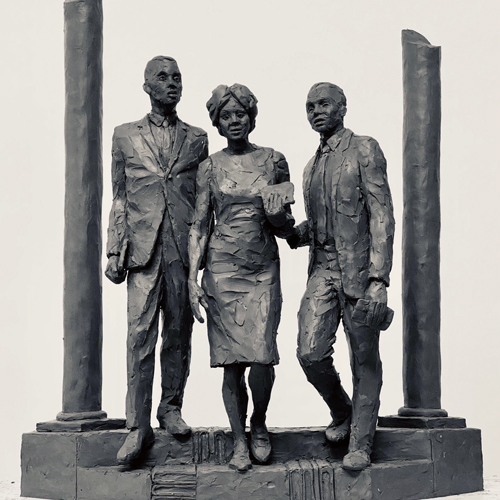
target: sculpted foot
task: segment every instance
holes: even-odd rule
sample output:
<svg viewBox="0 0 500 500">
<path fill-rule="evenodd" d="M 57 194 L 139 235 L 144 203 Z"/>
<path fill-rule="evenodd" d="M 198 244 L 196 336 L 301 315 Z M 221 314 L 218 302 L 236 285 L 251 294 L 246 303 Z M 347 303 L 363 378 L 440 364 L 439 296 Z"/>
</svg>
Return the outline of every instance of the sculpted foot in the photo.
<svg viewBox="0 0 500 500">
<path fill-rule="evenodd" d="M 124 465 L 129 464 L 140 456 L 142 452 L 151 447 L 154 441 L 154 434 L 151 427 L 147 427 L 145 428 L 135 428 L 130 431 L 124 443 L 117 454 L 117 460 L 120 465 Z"/>
<path fill-rule="evenodd" d="M 271 444 L 269 434 L 267 428 L 265 424 L 258 425 L 251 423 L 250 427 L 251 433 L 251 451 L 253 456 L 258 462 L 263 463 L 267 462 L 269 460 L 271 453 Z"/>
<path fill-rule="evenodd" d="M 338 443 L 344 441 L 349 437 L 350 431 L 351 418 L 349 415 L 341 424 L 336 424 L 332 421 L 325 431 L 325 435 L 327 440 L 332 443 Z"/>
<path fill-rule="evenodd" d="M 165 429 L 173 435 L 176 436 L 187 436 L 191 433 L 191 429 L 185 422 L 182 418 L 181 414 L 179 409 L 175 409 L 168 412 L 161 416 L 158 416 L 158 420 L 161 428 Z"/>
<path fill-rule="evenodd" d="M 347 470 L 360 471 L 365 469 L 370 463 L 370 459 L 369 454 L 362 450 L 350 451 L 345 457 L 344 456 L 342 467 Z"/>
<path fill-rule="evenodd" d="M 252 468 L 252 465 L 249 457 L 249 453 L 248 448 L 245 441 L 239 443 L 235 443 L 232 460 L 229 463 L 229 467 L 240 472 L 244 472 Z"/>
</svg>

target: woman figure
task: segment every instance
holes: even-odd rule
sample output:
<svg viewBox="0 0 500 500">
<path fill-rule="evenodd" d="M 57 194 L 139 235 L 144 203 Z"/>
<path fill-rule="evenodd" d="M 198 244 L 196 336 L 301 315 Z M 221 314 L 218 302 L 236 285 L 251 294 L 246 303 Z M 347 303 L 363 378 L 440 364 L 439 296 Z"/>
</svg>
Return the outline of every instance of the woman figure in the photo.
<svg viewBox="0 0 500 500">
<path fill-rule="evenodd" d="M 189 288 L 191 305 L 195 317 L 203 323 L 199 303 L 206 309 L 212 367 L 224 366 L 223 398 L 234 438 L 234 451 L 229 466 L 239 471 L 247 471 L 251 466 L 245 432 L 248 399 L 244 371 L 249 367 L 248 382 L 251 390 L 254 410 L 250 422 L 252 454 L 257 461 L 263 463 L 269 459 L 271 446 L 265 420 L 274 379 L 274 366 L 279 360 L 276 339 L 281 310 L 281 297 L 278 247 L 274 236 L 286 237 L 290 234 L 294 223 L 289 206 L 293 199 L 293 187 L 289 181 L 288 165 L 283 155 L 269 148 L 258 147 L 249 142 L 248 136 L 254 128 L 257 111 L 257 100 L 248 88 L 238 83 L 228 87 L 220 84 L 213 92 L 207 106 L 212 123 L 227 140 L 227 148 L 212 155 L 199 166 L 197 178 L 197 196 L 194 220 L 190 233 L 189 249 L 190 263 Z M 201 289 L 197 282 L 197 275 L 204 255 L 206 260 Z"/>
</svg>

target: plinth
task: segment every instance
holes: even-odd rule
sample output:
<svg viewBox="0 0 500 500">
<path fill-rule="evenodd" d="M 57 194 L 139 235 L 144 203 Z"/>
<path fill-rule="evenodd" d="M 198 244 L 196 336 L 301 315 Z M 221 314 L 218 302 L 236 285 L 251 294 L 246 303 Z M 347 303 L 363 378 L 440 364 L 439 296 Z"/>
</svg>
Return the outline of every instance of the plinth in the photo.
<svg viewBox="0 0 500 500">
<path fill-rule="evenodd" d="M 227 429 L 199 428 L 187 440 L 179 441 L 163 430 L 155 429 L 155 444 L 140 463 L 133 468 L 120 467 L 116 461 L 116 454 L 128 433 L 124 430 L 115 430 L 71 433 L 36 432 L 23 435 L 21 495 L 40 498 L 67 500 L 290 500 L 401 500 L 422 499 L 481 490 L 483 486 L 480 430 L 474 429 L 403 429 L 379 428 L 376 433 L 371 466 L 361 472 L 344 471 L 340 466 L 346 447 L 332 446 L 325 440 L 323 428 L 270 429 L 273 451 L 269 465 L 255 465 L 247 473 L 239 473 L 228 468 L 232 445 L 232 435 Z"/>
</svg>

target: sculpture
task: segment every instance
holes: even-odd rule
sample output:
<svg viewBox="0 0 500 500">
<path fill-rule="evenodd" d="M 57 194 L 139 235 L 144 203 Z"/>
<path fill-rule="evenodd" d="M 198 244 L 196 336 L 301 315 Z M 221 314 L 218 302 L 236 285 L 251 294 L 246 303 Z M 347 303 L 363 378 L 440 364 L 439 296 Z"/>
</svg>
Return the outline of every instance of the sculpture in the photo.
<svg viewBox="0 0 500 500">
<path fill-rule="evenodd" d="M 386 174 L 386 161 L 378 144 L 374 139 L 355 135 L 343 125 L 346 109 L 346 99 L 342 89 L 330 83 L 317 83 L 310 89 L 306 104 L 307 117 L 313 129 L 321 135 L 321 143 L 315 155 L 305 168 L 303 185 L 307 220 L 298 225 L 288 240 L 292 248 L 305 245 L 310 245 L 310 258 L 306 291 L 300 306 L 297 356 L 309 382 L 318 390 L 330 409 L 332 421 L 325 431 L 327 439 L 334 443 L 346 440 L 350 433 L 349 451 L 343 460 L 343 468 L 360 471 L 369 465 L 379 406 L 379 396 L 382 383 L 382 368 L 379 353 L 379 330 L 387 328 L 393 313 L 387 307 L 387 288 L 392 264 L 392 251 L 394 228 L 391 197 Z M 335 334 L 342 317 L 350 349 L 354 391 L 352 402 L 342 387 L 339 376 L 333 365 L 332 358 Z"/>
<path fill-rule="evenodd" d="M 189 371 L 191 335 L 193 320 L 188 298 L 188 260 L 187 253 L 189 225 L 194 213 L 196 172 L 199 164 L 208 156 L 208 143 L 205 131 L 182 122 L 177 116 L 176 108 L 182 93 L 181 73 L 175 60 L 169 57 L 157 56 L 146 65 L 144 90 L 150 96 L 152 111 L 141 120 L 116 127 L 113 139 L 112 156 L 113 203 L 110 215 L 107 250 L 108 261 L 106 276 L 115 283 L 122 283 L 127 275 L 128 310 L 127 366 L 128 386 L 126 405 L 127 428 L 131 430 L 117 455 L 118 463 L 127 464 L 140 456 L 140 452 L 152 444 L 154 437 L 150 422 L 155 347 L 157 342 L 160 310 L 163 316 L 162 340 L 160 357 L 161 365 L 162 393 L 157 415 L 160 426 L 175 435 L 187 435 L 191 431 L 181 416 L 183 393 Z"/>
<path fill-rule="evenodd" d="M 199 307 L 200 302 L 207 312 L 211 367 L 224 366 L 223 398 L 234 439 L 234 454 L 228 466 L 241 472 L 252 468 L 245 433 L 245 426 L 248 398 L 245 380 L 245 369 L 250 366 L 248 381 L 252 392 L 254 411 L 250 421 L 252 454 L 257 461 L 263 463 L 270 458 L 271 445 L 265 421 L 274 379 L 274 366 L 279 361 L 276 339 L 281 310 L 281 297 L 278 249 L 275 236 L 285 237 L 291 233 L 294 222 L 289 206 L 293 199 L 293 187 L 289 181 L 288 165 L 283 155 L 270 148 L 259 147 L 249 143 L 248 136 L 254 128 L 257 111 L 257 100 L 246 86 L 235 84 L 230 87 L 221 85 L 216 88 L 207 104 L 212 123 L 227 140 L 228 147 L 212 155 L 199 166 L 197 181 L 197 194 L 195 215 L 189 238 L 190 273 L 189 278 L 189 294 L 194 316 L 203 323 Z M 197 284 L 197 273 L 205 251 L 207 260 L 201 287 Z M 215 227 L 211 227 L 213 213 L 216 220 Z"/>
</svg>

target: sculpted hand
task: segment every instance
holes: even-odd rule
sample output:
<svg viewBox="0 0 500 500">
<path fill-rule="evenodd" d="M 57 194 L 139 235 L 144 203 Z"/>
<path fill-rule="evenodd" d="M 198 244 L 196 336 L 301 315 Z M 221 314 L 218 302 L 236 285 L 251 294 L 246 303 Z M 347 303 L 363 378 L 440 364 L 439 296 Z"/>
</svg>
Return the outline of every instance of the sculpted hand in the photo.
<svg viewBox="0 0 500 500">
<path fill-rule="evenodd" d="M 289 236 L 286 239 L 286 240 L 288 244 L 291 249 L 297 249 L 299 246 L 301 238 L 301 236 L 300 232 L 296 226 L 293 229 L 293 233 Z"/>
<path fill-rule="evenodd" d="M 376 280 L 370 282 L 369 286 L 365 293 L 365 299 L 370 302 L 367 317 L 367 324 L 373 327 L 379 326 L 385 319 L 387 312 L 387 295 L 386 286 L 383 282 Z"/>
<path fill-rule="evenodd" d="M 276 227 L 281 227 L 287 222 L 287 218 L 285 209 L 284 204 L 284 200 L 280 193 L 272 192 L 268 197 L 263 200 L 264 204 L 264 208 L 268 219 L 271 224 Z"/>
<path fill-rule="evenodd" d="M 200 303 L 206 310 L 208 307 L 207 299 L 205 293 L 195 280 L 188 280 L 189 296 L 192 311 L 194 316 L 199 323 L 204 323 L 204 319 L 201 314 L 199 306 Z"/>
<path fill-rule="evenodd" d="M 115 284 L 119 284 L 123 282 L 126 278 L 127 272 L 119 263 L 121 257 L 113 255 L 114 256 L 109 257 L 107 266 L 105 272 L 106 277 Z"/>
</svg>

